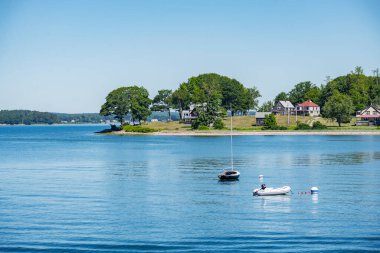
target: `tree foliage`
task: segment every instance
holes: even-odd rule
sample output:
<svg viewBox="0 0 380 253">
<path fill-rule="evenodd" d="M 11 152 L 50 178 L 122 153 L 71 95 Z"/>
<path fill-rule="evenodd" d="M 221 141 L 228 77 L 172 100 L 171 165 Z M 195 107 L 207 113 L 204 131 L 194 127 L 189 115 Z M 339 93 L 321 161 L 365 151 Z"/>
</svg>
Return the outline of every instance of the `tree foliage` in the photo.
<svg viewBox="0 0 380 253">
<path fill-rule="evenodd" d="M 133 121 L 136 120 L 140 121 L 142 120 L 146 120 L 147 118 L 151 113 L 149 106 L 150 106 L 152 101 L 149 98 L 149 94 L 147 90 L 143 87 L 133 86 L 129 87 L 127 88 L 129 88 L 130 96 L 130 101 L 131 105 L 130 108 L 131 116 Z"/>
<path fill-rule="evenodd" d="M 150 115 L 149 105 L 150 107 L 151 102 L 148 91 L 143 87 L 133 86 L 127 87 L 121 87 L 112 91 L 108 94 L 106 98 L 106 102 L 102 106 L 100 112 L 101 115 L 106 116 L 113 115 L 117 119 L 118 119 L 122 125 L 124 122 L 124 117 L 129 114 L 134 122 L 135 118 L 139 121 L 144 120 Z"/>
<path fill-rule="evenodd" d="M 254 88 L 249 88 L 245 91 L 248 92 L 247 97 L 247 106 L 248 110 L 253 109 L 258 109 L 259 100 L 257 99 L 262 96 L 257 88 L 258 87 L 252 87 Z"/>
<path fill-rule="evenodd" d="M 125 116 L 129 113 L 131 104 L 130 101 L 129 92 L 129 88 L 127 87 L 121 87 L 119 88 L 114 90 L 109 93 L 106 98 L 106 103 L 103 104 L 100 111 L 100 114 L 104 116 L 108 116 L 113 115 L 116 119 L 120 121 L 121 125 L 123 125 L 124 119 Z"/>
<path fill-rule="evenodd" d="M 189 92 L 189 90 L 188 83 L 183 83 L 181 84 L 180 84 L 179 88 L 173 92 L 171 98 L 171 102 L 173 107 L 178 109 L 180 118 L 182 121 L 182 111 L 188 109 L 190 109 L 189 108 L 191 101 L 191 96 Z"/>
<path fill-rule="evenodd" d="M 277 123 L 276 116 L 273 114 L 268 114 L 270 115 L 265 115 L 264 121 L 264 125 L 262 129 L 265 130 L 287 130 L 287 127 L 283 126 L 278 126 Z"/>
<path fill-rule="evenodd" d="M 224 115 L 226 111 L 231 109 L 232 115 L 237 113 L 246 114 L 249 109 L 253 109 L 257 107 L 259 97 L 261 96 L 256 87 L 248 88 L 235 79 L 213 73 L 208 73 L 189 78 L 187 82 L 181 84 L 177 90 L 173 92 L 172 99 L 172 103 L 179 111 L 182 116 L 182 111 L 189 108 L 191 104 L 196 107 L 198 114 L 198 118 L 197 122 L 194 122 L 193 127 L 200 125 L 210 126 L 216 122 L 214 121 Z"/>
<path fill-rule="evenodd" d="M 320 99 L 321 106 L 323 106 L 334 93 L 336 91 L 337 91 L 350 97 L 352 101 L 355 110 L 357 111 L 363 109 L 370 104 L 376 101 L 380 93 L 380 87 L 376 82 L 376 78 L 369 76 L 365 76 L 361 67 L 356 67 L 354 71 L 344 76 L 340 76 L 328 82 L 322 90 L 321 94 Z"/>
<path fill-rule="evenodd" d="M 265 115 L 264 122 L 264 128 L 267 129 L 276 129 L 277 127 L 277 122 L 276 118 L 274 114 L 268 114 L 270 115 Z"/>
<path fill-rule="evenodd" d="M 276 104 L 280 101 L 287 101 L 289 99 L 288 94 L 284 92 L 281 92 L 275 97 L 274 104 Z"/>
<path fill-rule="evenodd" d="M 296 105 L 303 102 L 308 99 L 307 95 L 309 95 L 309 96 L 313 93 L 310 91 L 314 90 L 314 92 L 317 92 L 318 88 L 315 84 L 314 84 L 309 81 L 305 81 L 307 82 L 301 82 L 295 85 L 295 87 L 288 93 L 289 101 L 294 105 Z"/>
<path fill-rule="evenodd" d="M 350 122 L 351 116 L 353 112 L 353 106 L 351 98 L 347 95 L 341 93 L 337 91 L 334 92 L 334 93 L 328 100 L 325 104 L 324 108 L 324 115 L 329 118 L 333 119 L 337 121 L 339 126 L 341 126 L 341 123 L 346 123 Z"/>
<path fill-rule="evenodd" d="M 166 111 L 168 112 L 169 120 L 171 120 L 170 106 L 172 105 L 172 90 L 166 89 L 162 89 L 164 90 L 159 90 L 157 95 L 153 98 L 153 104 L 151 110 L 154 111 Z"/>
<path fill-rule="evenodd" d="M 221 118 L 217 118 L 214 123 L 213 126 L 215 129 L 222 129 L 226 126 L 225 125 L 222 119 Z"/>
<path fill-rule="evenodd" d="M 274 105 L 272 101 L 267 101 L 265 102 L 259 107 L 258 112 L 268 112 L 272 111 L 272 109 Z"/>
<path fill-rule="evenodd" d="M 36 124 L 49 124 L 58 123 L 60 122 L 56 114 L 46 112 L 42 112 L 25 110 L 1 110 L 0 113 L 0 124 L 23 124 L 27 125 Z"/>
</svg>

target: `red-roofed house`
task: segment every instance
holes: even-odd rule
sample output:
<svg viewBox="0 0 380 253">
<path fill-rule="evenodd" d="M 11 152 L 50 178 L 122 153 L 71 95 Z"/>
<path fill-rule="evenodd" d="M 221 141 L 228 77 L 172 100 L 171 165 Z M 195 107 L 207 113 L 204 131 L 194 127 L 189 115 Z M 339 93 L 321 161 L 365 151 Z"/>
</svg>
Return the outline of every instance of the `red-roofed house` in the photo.
<svg viewBox="0 0 380 253">
<path fill-rule="evenodd" d="M 296 106 L 297 114 L 300 115 L 306 115 L 308 114 L 310 116 L 319 116 L 320 114 L 320 106 L 310 100 L 308 100 Z"/>
</svg>

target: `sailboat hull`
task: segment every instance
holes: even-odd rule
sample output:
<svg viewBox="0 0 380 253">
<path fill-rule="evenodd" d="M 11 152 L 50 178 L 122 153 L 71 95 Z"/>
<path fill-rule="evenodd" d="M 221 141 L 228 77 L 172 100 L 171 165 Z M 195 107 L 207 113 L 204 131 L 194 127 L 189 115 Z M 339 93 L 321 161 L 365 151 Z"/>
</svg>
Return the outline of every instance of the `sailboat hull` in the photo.
<svg viewBox="0 0 380 253">
<path fill-rule="evenodd" d="M 241 174 L 237 171 L 225 171 L 217 176 L 221 180 L 238 180 L 240 175 Z"/>
</svg>

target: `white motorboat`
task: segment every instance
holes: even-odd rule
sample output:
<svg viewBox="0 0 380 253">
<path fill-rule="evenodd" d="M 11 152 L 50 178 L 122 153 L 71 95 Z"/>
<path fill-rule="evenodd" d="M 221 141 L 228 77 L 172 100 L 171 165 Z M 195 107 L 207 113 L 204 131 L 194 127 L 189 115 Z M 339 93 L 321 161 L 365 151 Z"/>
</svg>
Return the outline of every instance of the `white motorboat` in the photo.
<svg viewBox="0 0 380 253">
<path fill-rule="evenodd" d="M 235 170 L 227 170 L 223 172 L 218 175 L 218 178 L 221 180 L 237 180 L 239 178 L 240 174 L 240 172 Z"/>
<path fill-rule="evenodd" d="M 290 186 L 282 186 L 284 187 L 276 188 L 272 188 L 268 187 L 264 189 L 259 188 L 254 190 L 253 193 L 254 196 L 270 196 L 281 195 L 285 195 L 292 191 Z"/>
</svg>

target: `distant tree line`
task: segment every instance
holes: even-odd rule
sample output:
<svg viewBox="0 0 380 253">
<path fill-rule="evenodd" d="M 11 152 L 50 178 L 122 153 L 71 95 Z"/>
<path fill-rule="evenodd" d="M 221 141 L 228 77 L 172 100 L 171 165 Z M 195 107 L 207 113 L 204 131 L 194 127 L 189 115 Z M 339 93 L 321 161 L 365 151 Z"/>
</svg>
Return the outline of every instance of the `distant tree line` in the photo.
<svg viewBox="0 0 380 253">
<path fill-rule="evenodd" d="M 56 113 L 44 112 L 25 110 L 0 110 L 0 124 L 8 124 L 12 125 L 17 124 L 23 124 L 27 125 L 36 124 L 47 124 L 70 123 L 99 123 L 105 120 L 112 120 L 114 117 L 106 117 L 102 116 L 98 113 L 86 113 L 78 114 Z"/>
<path fill-rule="evenodd" d="M 23 124 L 27 125 L 34 124 L 48 124 L 59 123 L 59 120 L 56 114 L 45 112 L 32 111 L 24 110 L 1 110 L 0 113 L 0 124 Z"/>
</svg>

